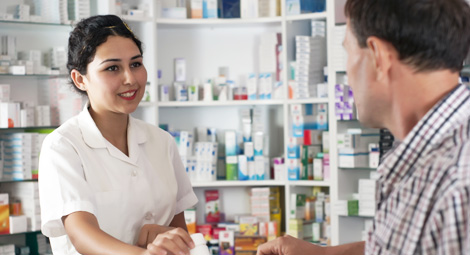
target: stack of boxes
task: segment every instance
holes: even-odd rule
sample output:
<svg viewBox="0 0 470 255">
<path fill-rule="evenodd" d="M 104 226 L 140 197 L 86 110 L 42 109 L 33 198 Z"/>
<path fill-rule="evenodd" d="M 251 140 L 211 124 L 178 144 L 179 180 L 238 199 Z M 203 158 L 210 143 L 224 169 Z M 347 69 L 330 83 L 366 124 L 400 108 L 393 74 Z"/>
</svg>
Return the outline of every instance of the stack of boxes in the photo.
<svg viewBox="0 0 470 255">
<path fill-rule="evenodd" d="M 296 99 L 312 98 L 321 96 L 324 97 L 327 92 L 327 86 L 325 82 L 326 50 L 326 40 L 324 36 L 317 36 L 313 37 L 307 36 L 295 36 L 296 44 L 296 60 L 293 64 L 292 81 L 290 81 L 290 85 L 292 92 L 291 98 Z"/>
<path fill-rule="evenodd" d="M 24 180 L 37 179 L 39 156 L 39 152 L 44 139 L 47 134 L 31 133 L 6 133 L 1 136 L 1 143 L 2 145 L 1 152 L 3 156 L 1 164 L 2 166 L 2 179 L 7 180 Z"/>
<path fill-rule="evenodd" d="M 27 127 L 38 126 L 36 127 L 47 126 L 51 126 L 51 121 L 50 106 L 48 105 L 33 106 L 28 103 L 30 102 L 15 102 L 10 99 L 10 84 L 0 84 L 0 128 Z"/>
<path fill-rule="evenodd" d="M 335 206 L 335 211 L 338 215 L 349 216 L 360 216 L 373 217 L 375 214 L 377 205 L 376 196 L 376 184 L 378 177 L 376 172 L 370 172 L 370 179 L 359 179 L 358 183 L 359 191 L 358 193 L 353 193 L 349 200 L 338 200 Z"/>
<path fill-rule="evenodd" d="M 43 52 L 39 50 L 34 50 L 34 49 L 17 52 L 16 42 L 17 44 L 17 38 L 13 36 L 1 36 L 0 45 L 0 73 L 6 74 L 21 75 L 44 74 L 63 74 L 67 73 L 66 64 L 67 57 L 65 48 L 61 47 L 53 47 L 50 51 L 45 54 L 47 58 L 43 59 Z M 46 61 L 48 65 L 44 65 Z"/>
<path fill-rule="evenodd" d="M 250 203 L 251 205 L 251 215 L 256 217 L 259 222 L 259 234 L 268 238 L 269 241 L 275 238 L 280 235 L 281 217 L 281 210 L 282 212 L 280 201 L 280 187 L 273 187 L 271 188 L 252 188 L 251 191 Z"/>
<path fill-rule="evenodd" d="M 289 139 L 287 150 L 287 171 L 289 180 L 329 180 L 329 139 L 327 119 L 327 104 L 304 104 L 306 105 L 297 104 L 291 105 L 292 127 L 292 135 Z"/>
<path fill-rule="evenodd" d="M 187 131 L 179 131 L 177 132 L 170 132 L 175 139 L 181 159 L 191 182 L 215 181 L 217 177 L 218 143 L 215 141 L 215 137 L 209 141 L 206 139 L 199 137 L 198 142 L 194 143 L 193 135 Z"/>
<path fill-rule="evenodd" d="M 329 244 L 331 236 L 330 229 L 330 207 L 329 196 L 322 192 L 319 187 L 315 187 L 313 191 L 313 196 L 308 196 L 304 194 L 296 193 L 291 194 L 289 217 L 289 235 L 302 239 L 316 243 Z"/>
<path fill-rule="evenodd" d="M 331 66 L 333 66 L 333 70 L 337 72 L 346 72 L 347 53 L 342 44 L 344 40 L 346 32 L 346 25 L 339 25 L 334 27 L 333 34 L 333 38 L 334 38 L 333 42 L 329 42 L 331 43 L 332 51 L 333 53 Z"/>
<path fill-rule="evenodd" d="M 356 108 L 354 102 L 353 92 L 350 86 L 342 84 L 335 84 L 335 104 L 336 120 L 356 120 L 358 117 Z"/>
<path fill-rule="evenodd" d="M 369 155 L 373 156 L 376 151 L 378 146 L 377 144 L 379 140 L 379 130 L 369 129 L 348 129 L 346 134 L 338 134 L 337 137 L 338 146 L 337 146 L 339 155 L 338 160 L 338 166 L 341 168 L 370 168 L 377 167 L 377 160 L 369 161 Z M 369 164 L 373 163 L 374 165 Z"/>
<path fill-rule="evenodd" d="M 242 146 L 239 146 L 239 137 L 236 131 L 225 131 L 225 137 L 226 171 L 226 180 L 260 180 L 269 179 L 270 165 L 267 148 L 268 148 L 264 127 L 261 117 L 261 110 L 254 108 L 256 109 L 243 109 L 241 112 L 242 127 L 243 131 L 242 140 Z"/>
<path fill-rule="evenodd" d="M 4 183 L 0 188 L 1 192 L 9 195 L 11 201 L 19 202 L 21 210 L 20 211 L 20 216 L 24 216 L 22 218 L 15 216 L 16 218 L 14 220 L 10 219 L 10 223 L 15 224 L 9 228 L 12 229 L 19 229 L 13 232 L 36 231 L 41 230 L 41 220 L 39 200 L 38 182 L 23 182 L 21 183 Z"/>
<path fill-rule="evenodd" d="M 257 83 L 252 77 L 256 77 L 256 74 L 250 74 L 248 80 L 247 87 L 249 99 L 269 99 L 282 97 L 280 88 L 282 84 L 281 80 L 283 68 L 281 55 L 282 49 L 282 38 L 280 33 L 267 33 L 260 36 L 260 43 L 258 47 L 259 61 L 259 78 Z"/>
<path fill-rule="evenodd" d="M 90 1 L 88 0 L 68 0 L 68 13 L 70 20 L 74 20 L 77 21 L 91 16 L 91 12 Z"/>
</svg>

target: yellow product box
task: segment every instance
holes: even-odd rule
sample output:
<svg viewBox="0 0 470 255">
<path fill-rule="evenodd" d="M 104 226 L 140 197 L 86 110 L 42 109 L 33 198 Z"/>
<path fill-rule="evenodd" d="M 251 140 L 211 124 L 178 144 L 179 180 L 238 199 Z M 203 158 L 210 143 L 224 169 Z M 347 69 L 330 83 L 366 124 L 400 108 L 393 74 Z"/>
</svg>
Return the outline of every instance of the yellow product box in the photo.
<svg viewBox="0 0 470 255">
<path fill-rule="evenodd" d="M 257 235 L 258 233 L 258 221 L 257 217 L 253 216 L 242 216 L 244 217 L 240 217 L 240 234 L 244 236 L 250 236 Z"/>
</svg>

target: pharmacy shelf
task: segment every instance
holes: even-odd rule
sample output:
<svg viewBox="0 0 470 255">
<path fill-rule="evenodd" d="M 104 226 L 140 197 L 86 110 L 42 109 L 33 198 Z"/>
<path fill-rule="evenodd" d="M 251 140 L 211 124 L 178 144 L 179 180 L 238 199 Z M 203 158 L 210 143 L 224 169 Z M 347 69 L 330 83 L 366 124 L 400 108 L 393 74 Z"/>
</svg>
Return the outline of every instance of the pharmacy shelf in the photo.
<svg viewBox="0 0 470 255">
<path fill-rule="evenodd" d="M 6 130 L 15 132 L 23 130 L 40 129 L 55 129 L 59 127 L 57 126 L 30 126 L 28 127 L 22 127 L 4 128 L 0 128 L 0 131 L 4 131 Z"/>
<path fill-rule="evenodd" d="M 237 25 L 237 26 L 241 25 L 264 24 L 273 24 L 280 25 L 282 21 L 282 17 L 266 17 L 264 18 L 242 19 L 241 18 L 225 19 L 176 19 L 160 18 L 156 20 L 157 25 L 215 25 Z"/>
<path fill-rule="evenodd" d="M 66 74 L 30 74 L 20 75 L 10 74 L 0 73 L 0 77 L 23 77 L 40 78 L 56 78 L 54 77 L 60 78 L 64 78 L 69 76 Z"/>
<path fill-rule="evenodd" d="M 283 100 L 233 100 L 229 101 L 198 101 L 190 102 L 192 101 L 179 102 L 175 101 L 167 102 L 157 102 L 158 107 L 174 108 L 175 107 L 202 107 L 225 106 L 244 106 L 267 105 L 283 105 L 285 101 Z"/>
<path fill-rule="evenodd" d="M 42 232 L 39 230 L 36 231 L 30 231 L 15 233 L 4 234 L 0 234 L 0 238 L 1 237 L 16 235 L 32 234 L 33 234 L 37 233 L 35 234 L 38 234 Z"/>
<path fill-rule="evenodd" d="M 298 181 L 288 181 L 288 185 L 291 186 L 296 186 L 313 187 L 330 187 L 330 182 L 328 181 L 323 181 L 305 180 L 300 180 Z"/>
<path fill-rule="evenodd" d="M 291 104 L 314 104 L 329 103 L 329 102 L 328 98 L 310 98 L 308 99 L 292 99 L 288 100 L 288 103 Z"/>
<path fill-rule="evenodd" d="M 375 218 L 373 217 L 375 216 L 357 215 L 338 215 L 339 217 L 343 217 L 347 218 L 345 217 L 354 218 L 370 219 L 371 219 Z"/>
<path fill-rule="evenodd" d="M 243 181 L 238 180 L 234 181 L 223 181 L 201 182 L 196 182 L 192 183 L 193 188 L 198 188 L 215 187 L 219 188 L 224 187 L 242 187 L 263 186 L 285 186 L 287 182 L 283 181 L 270 180 L 250 181 Z"/>
<path fill-rule="evenodd" d="M 56 26 L 69 27 L 73 26 L 71 24 L 57 23 L 38 22 L 25 21 L 17 20 L 0 20 L 0 24 L 15 24 L 33 26 Z"/>
<path fill-rule="evenodd" d="M 377 170 L 377 168 L 363 167 L 353 167 L 355 168 L 347 167 L 348 168 L 342 167 L 338 167 L 338 169 L 345 170 L 349 170 L 353 171 L 356 170 L 368 170 L 372 171 Z"/>
<path fill-rule="evenodd" d="M 0 179 L 0 183 L 10 183 L 25 182 L 36 182 L 39 180 L 37 179 L 32 179 L 16 180 L 4 180 Z"/>
<path fill-rule="evenodd" d="M 325 12 L 319 12 L 317 13 L 310 13 L 306 14 L 294 15 L 286 16 L 285 20 L 286 19 L 288 21 L 307 20 L 326 20 L 327 16 L 327 13 Z"/>
<path fill-rule="evenodd" d="M 152 22 L 153 20 L 153 18 L 151 17 L 138 17 L 130 15 L 122 15 L 120 16 L 123 20 L 127 21 L 140 22 Z"/>
</svg>

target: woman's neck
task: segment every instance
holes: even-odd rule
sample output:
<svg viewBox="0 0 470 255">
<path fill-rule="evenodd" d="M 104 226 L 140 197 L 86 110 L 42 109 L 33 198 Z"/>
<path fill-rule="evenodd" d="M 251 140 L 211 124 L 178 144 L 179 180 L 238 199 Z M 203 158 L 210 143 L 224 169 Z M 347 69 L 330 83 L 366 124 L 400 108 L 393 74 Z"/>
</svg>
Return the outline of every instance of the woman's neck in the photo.
<svg viewBox="0 0 470 255">
<path fill-rule="evenodd" d="M 107 112 L 99 112 L 95 111 L 91 106 L 89 109 L 90 114 L 94 121 L 104 138 L 126 155 L 129 156 L 128 150 L 127 137 L 127 133 L 129 118 L 129 116 L 125 114 L 118 114 Z"/>
</svg>

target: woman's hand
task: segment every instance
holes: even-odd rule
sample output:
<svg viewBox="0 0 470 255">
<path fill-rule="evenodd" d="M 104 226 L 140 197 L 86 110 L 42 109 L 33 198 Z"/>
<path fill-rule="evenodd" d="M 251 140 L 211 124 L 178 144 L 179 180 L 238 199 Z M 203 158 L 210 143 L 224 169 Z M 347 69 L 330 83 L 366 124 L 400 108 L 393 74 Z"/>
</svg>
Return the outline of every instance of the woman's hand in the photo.
<svg viewBox="0 0 470 255">
<path fill-rule="evenodd" d="M 181 228 L 173 228 L 163 233 L 158 234 L 153 242 L 148 244 L 147 247 L 148 252 L 153 255 L 188 255 L 190 254 L 189 250 L 195 247 L 195 246 L 190 236 L 186 231 Z"/>
<path fill-rule="evenodd" d="M 136 245 L 142 248 L 146 248 L 148 244 L 152 243 L 159 234 L 166 232 L 170 230 L 174 229 L 174 227 L 168 226 L 163 226 L 155 224 L 145 224 L 141 229 L 139 235 L 138 241 L 137 241 Z"/>
</svg>

